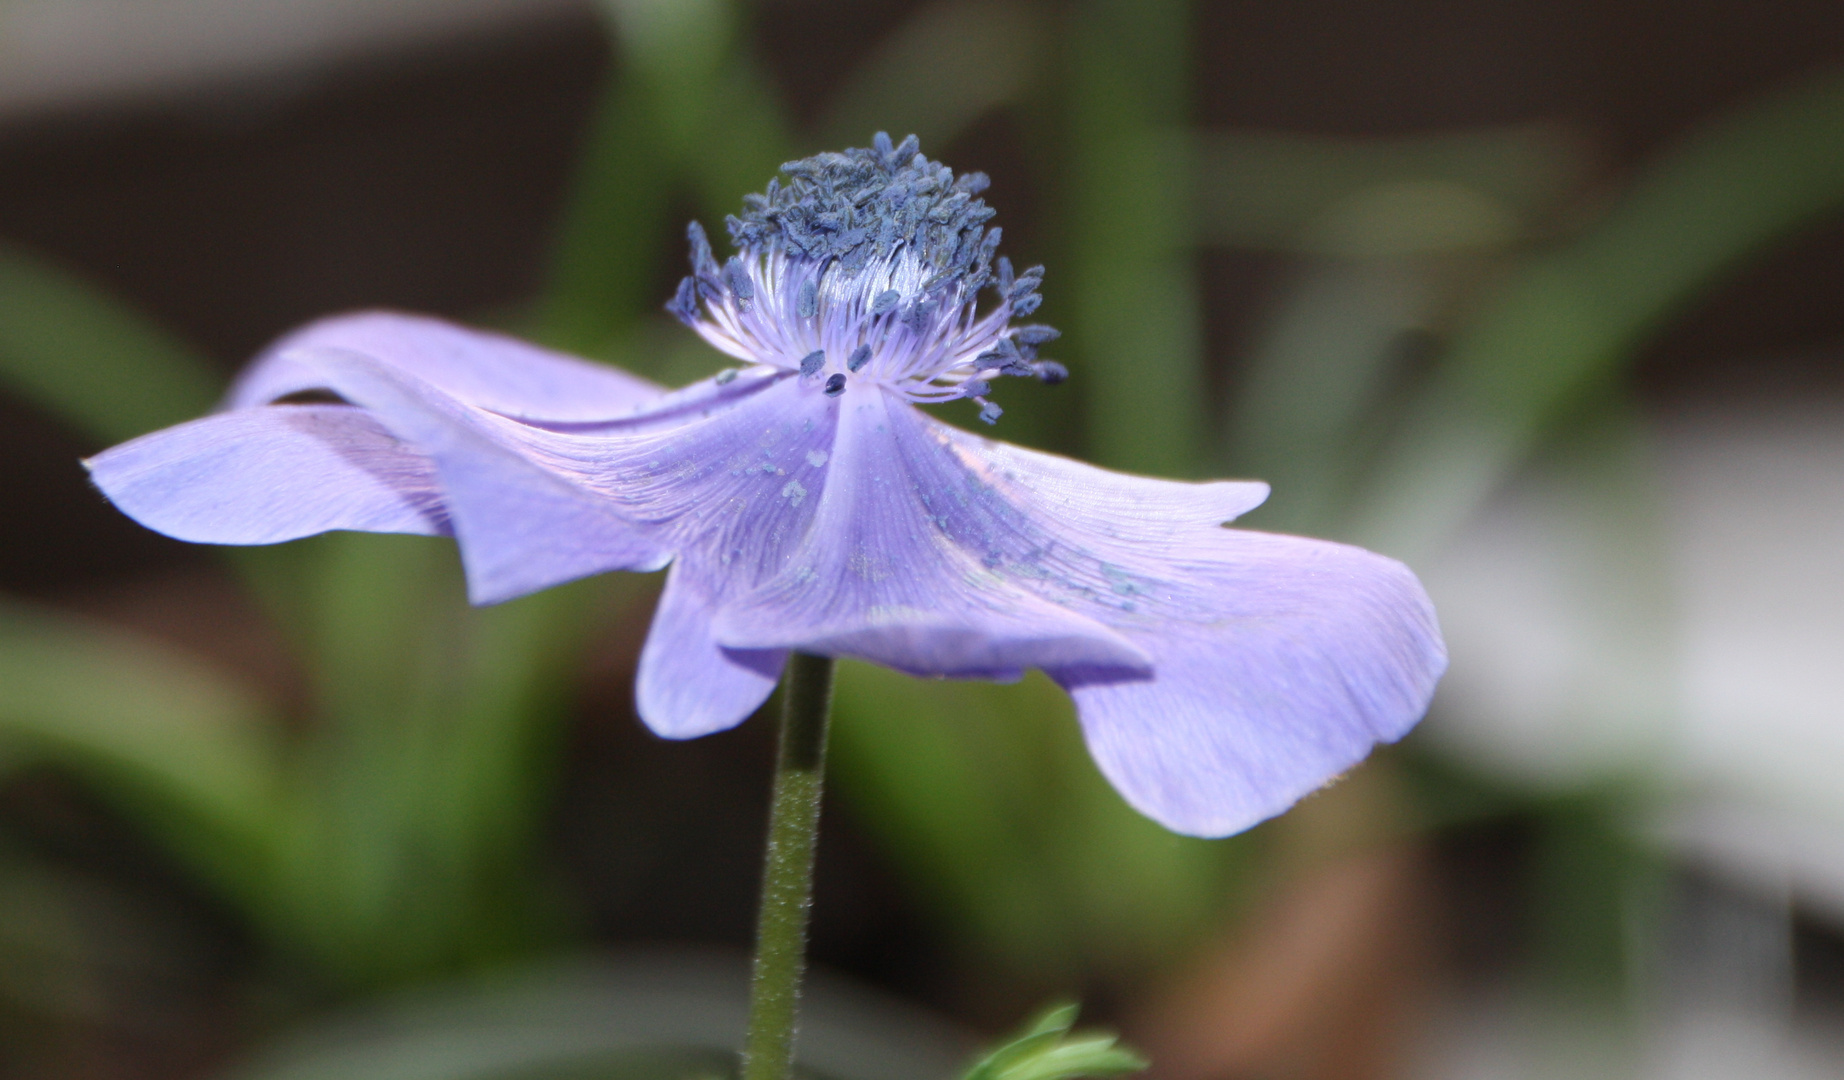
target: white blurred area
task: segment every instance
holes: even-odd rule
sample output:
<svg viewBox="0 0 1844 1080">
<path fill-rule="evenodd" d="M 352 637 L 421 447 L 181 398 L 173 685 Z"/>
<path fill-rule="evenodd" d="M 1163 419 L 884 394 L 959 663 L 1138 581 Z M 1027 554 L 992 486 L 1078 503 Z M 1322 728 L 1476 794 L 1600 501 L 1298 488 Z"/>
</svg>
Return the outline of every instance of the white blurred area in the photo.
<svg viewBox="0 0 1844 1080">
<path fill-rule="evenodd" d="M 477 33 L 559 12 L 586 9 L 590 0 L 0 0 L 0 121 L 57 107 L 176 95 L 225 81 L 308 72 L 322 65 L 450 35 Z"/>
<path fill-rule="evenodd" d="M 1792 911 L 1844 928 L 1844 404 L 1789 399 L 1776 402 L 1738 401 L 1652 422 L 1618 415 L 1512 484 L 1424 573 L 1447 632 L 1453 662 L 1426 735 L 1457 756 L 1523 784 L 1556 791 L 1619 783 L 1636 793 L 1632 827 L 1661 841 L 1690 872 L 1716 884 L 1669 943 L 1650 1032 L 1642 1048 L 1628 1044 L 1592 1067 L 1555 1058 L 1557 1047 L 1591 1045 L 1591 1019 L 1539 1015 L 1525 1002 L 1462 1010 L 1427 1070 L 1434 1076 L 1623 1075 L 1675 1080 L 1708 1077 L 1799 1078 L 1844 1075 L 1844 1040 L 1793 1022 Z"/>
<path fill-rule="evenodd" d="M 1428 734 L 1469 759 L 1529 783 L 1562 789 L 1607 780 L 1634 780 L 1654 795 L 1655 827 L 1679 845 L 1767 881 L 1792 875 L 1794 888 L 1844 920 L 1844 406 L 1789 402 L 1704 411 L 1653 424 L 1617 422 L 1521 479 L 1424 571 L 1454 655 Z"/>
</svg>

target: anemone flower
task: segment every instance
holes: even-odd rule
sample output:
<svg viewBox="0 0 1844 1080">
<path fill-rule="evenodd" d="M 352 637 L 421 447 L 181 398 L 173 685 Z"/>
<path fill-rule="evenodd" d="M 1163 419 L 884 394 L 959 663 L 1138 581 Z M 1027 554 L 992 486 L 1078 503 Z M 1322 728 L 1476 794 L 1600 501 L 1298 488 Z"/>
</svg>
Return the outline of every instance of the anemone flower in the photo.
<svg viewBox="0 0 1844 1080">
<path fill-rule="evenodd" d="M 1036 355 L 1056 331 L 1013 322 L 1037 309 L 1042 268 L 1013 272 L 980 194 L 987 178 L 953 171 L 880 134 L 871 147 L 792 162 L 727 225 L 738 252 L 720 264 L 698 225 L 691 226 L 692 269 L 667 309 L 741 366 L 678 390 L 507 338 L 412 315 L 367 312 L 313 323 L 274 344 L 238 379 L 220 412 L 116 446 L 87 462 L 96 483 L 125 512 L 154 530 L 197 543 L 266 544 L 336 529 L 450 535 L 458 542 L 473 602 L 494 603 L 605 570 L 668 571 L 637 676 L 638 713 L 659 736 L 688 739 L 736 726 L 768 697 L 791 651 L 869 661 L 919 676 L 1009 680 L 1038 667 L 1071 693 L 1095 762 L 1130 804 L 1178 833 L 1226 836 L 1274 814 L 1417 722 L 1446 663 L 1432 606 L 1413 574 L 1396 561 L 1340 543 L 1223 528 L 1269 494 L 1262 482 L 1191 483 L 1126 475 L 980 437 L 927 416 L 916 404 L 968 398 L 988 424 L 1000 417 L 991 386 L 1001 376 L 1060 381 L 1065 369 Z"/>
</svg>

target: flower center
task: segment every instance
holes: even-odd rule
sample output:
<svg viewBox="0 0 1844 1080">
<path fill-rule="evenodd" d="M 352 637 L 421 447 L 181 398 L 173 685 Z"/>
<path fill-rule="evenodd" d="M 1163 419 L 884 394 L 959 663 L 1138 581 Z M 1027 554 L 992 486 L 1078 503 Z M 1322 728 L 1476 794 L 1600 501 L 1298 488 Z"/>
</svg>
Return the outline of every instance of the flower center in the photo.
<svg viewBox="0 0 1844 1080">
<path fill-rule="evenodd" d="M 725 222 L 739 252 L 720 266 L 699 223 L 688 226 L 693 274 L 682 281 L 668 309 L 721 350 L 740 359 L 794 371 L 828 395 L 843 394 L 854 379 L 869 379 L 919 402 L 969 398 L 981 405 L 980 419 L 994 423 L 1002 410 L 987 399 L 993 377 L 1012 375 L 1059 383 L 1068 374 L 1061 364 L 1037 358 L 1037 348 L 1059 335 L 1052 327 L 1010 325 L 1039 307 L 1042 266 L 1015 274 L 1009 260 L 996 254 L 1002 230 L 985 225 L 996 213 L 976 196 L 989 184 L 984 173 L 960 174 L 921 155 L 914 135 L 896 145 L 881 131 L 870 147 L 823 154 L 782 165 L 789 182 L 770 181 L 765 193 L 746 196 L 744 213 Z M 980 294 L 990 287 L 997 299 L 983 315 L 979 310 Z"/>
</svg>

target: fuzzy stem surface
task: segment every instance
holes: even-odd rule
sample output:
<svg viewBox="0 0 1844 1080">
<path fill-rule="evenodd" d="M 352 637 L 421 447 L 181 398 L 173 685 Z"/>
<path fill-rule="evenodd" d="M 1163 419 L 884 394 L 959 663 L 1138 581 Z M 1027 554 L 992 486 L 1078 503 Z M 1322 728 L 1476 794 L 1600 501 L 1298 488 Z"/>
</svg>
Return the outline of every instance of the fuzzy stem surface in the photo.
<svg viewBox="0 0 1844 1080">
<path fill-rule="evenodd" d="M 782 719 L 772 795 L 748 1025 L 743 1058 L 743 1080 L 789 1080 L 792 1074 L 799 993 L 806 960 L 805 950 L 834 674 L 834 660 L 796 652 L 791 656 L 784 677 Z"/>
</svg>

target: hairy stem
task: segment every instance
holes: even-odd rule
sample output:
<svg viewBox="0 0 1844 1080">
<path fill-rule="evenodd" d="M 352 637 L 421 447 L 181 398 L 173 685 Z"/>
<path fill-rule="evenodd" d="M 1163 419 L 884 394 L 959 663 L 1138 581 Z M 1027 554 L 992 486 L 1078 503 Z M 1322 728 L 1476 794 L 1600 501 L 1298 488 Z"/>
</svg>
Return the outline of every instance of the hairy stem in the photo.
<svg viewBox="0 0 1844 1080">
<path fill-rule="evenodd" d="M 747 1035 L 743 1058 L 743 1080 L 787 1080 L 792 1074 L 799 988 L 805 967 L 805 949 L 832 693 L 834 660 L 794 652 L 784 675 L 782 722 L 772 798 Z"/>
</svg>

